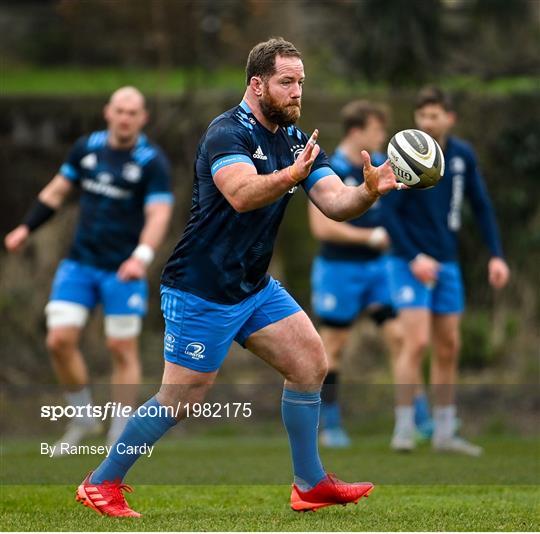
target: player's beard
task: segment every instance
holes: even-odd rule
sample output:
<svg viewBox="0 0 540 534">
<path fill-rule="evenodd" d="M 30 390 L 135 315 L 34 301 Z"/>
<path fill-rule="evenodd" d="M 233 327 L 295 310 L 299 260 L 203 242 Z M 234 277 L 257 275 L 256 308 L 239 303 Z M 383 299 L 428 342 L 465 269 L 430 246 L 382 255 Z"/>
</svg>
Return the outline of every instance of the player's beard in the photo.
<svg viewBox="0 0 540 534">
<path fill-rule="evenodd" d="M 262 113 L 268 121 L 281 127 L 286 127 L 296 123 L 300 116 L 301 112 L 301 102 L 299 99 L 296 104 L 291 104 L 284 106 L 279 104 L 272 96 L 266 86 L 262 97 L 260 98 L 259 103 Z"/>
</svg>

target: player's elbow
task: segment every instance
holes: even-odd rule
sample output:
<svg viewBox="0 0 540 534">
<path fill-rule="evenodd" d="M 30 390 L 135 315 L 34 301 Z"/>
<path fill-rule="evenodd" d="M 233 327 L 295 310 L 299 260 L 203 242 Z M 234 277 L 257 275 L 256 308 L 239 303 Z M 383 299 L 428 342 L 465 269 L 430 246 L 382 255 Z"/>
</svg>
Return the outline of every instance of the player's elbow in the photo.
<svg viewBox="0 0 540 534">
<path fill-rule="evenodd" d="M 237 213 L 244 213 L 254 208 L 251 206 L 250 199 L 244 193 L 241 187 L 232 187 L 229 184 L 228 187 L 219 187 L 223 195 L 227 201 Z"/>
<path fill-rule="evenodd" d="M 340 212 L 335 212 L 331 214 L 333 215 L 329 215 L 329 217 L 338 222 L 345 222 L 353 217 L 347 215 L 347 214 Z"/>
<path fill-rule="evenodd" d="M 234 196 L 228 199 L 228 200 L 231 205 L 236 212 L 239 213 L 244 213 L 252 210 L 253 209 L 249 204 L 246 199 L 244 199 L 239 196 Z"/>
<path fill-rule="evenodd" d="M 327 217 L 332 220 L 338 222 L 342 222 L 346 221 L 351 218 L 347 213 L 342 210 L 337 209 L 333 208 L 328 208 L 323 211 L 323 212 L 326 216 Z"/>
<path fill-rule="evenodd" d="M 337 199 L 335 195 L 334 196 L 325 198 L 324 201 L 318 204 L 319 209 L 326 217 L 330 219 L 338 222 L 342 222 L 347 220 L 351 218 L 341 206 Z"/>
</svg>

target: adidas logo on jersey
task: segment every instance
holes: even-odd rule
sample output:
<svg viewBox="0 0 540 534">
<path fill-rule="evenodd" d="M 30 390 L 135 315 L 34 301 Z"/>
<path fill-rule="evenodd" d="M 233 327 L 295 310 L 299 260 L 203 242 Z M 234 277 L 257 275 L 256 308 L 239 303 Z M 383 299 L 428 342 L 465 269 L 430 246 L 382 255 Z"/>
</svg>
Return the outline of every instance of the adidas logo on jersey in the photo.
<svg viewBox="0 0 540 534">
<path fill-rule="evenodd" d="M 264 155 L 260 146 L 258 146 L 254 154 L 253 153 L 253 158 L 264 160 L 266 160 L 268 159 L 266 155 Z"/>
</svg>

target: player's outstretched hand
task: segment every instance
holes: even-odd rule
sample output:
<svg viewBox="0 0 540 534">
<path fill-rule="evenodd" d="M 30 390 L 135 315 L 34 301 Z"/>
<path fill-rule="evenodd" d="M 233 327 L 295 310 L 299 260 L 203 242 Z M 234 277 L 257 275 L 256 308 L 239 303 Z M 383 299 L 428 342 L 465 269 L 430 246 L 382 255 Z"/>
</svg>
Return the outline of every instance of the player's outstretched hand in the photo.
<svg viewBox="0 0 540 534">
<path fill-rule="evenodd" d="M 320 151 L 320 147 L 317 143 L 317 139 L 319 133 L 318 129 L 315 129 L 303 150 L 294 163 L 288 168 L 292 178 L 296 183 L 306 178 L 310 173 L 313 164 Z"/>
<path fill-rule="evenodd" d="M 25 225 L 20 225 L 6 235 L 4 241 L 4 245 L 8 252 L 19 252 L 23 247 L 30 233 L 29 228 Z"/>
<path fill-rule="evenodd" d="M 117 272 L 118 278 L 123 281 L 134 280 L 144 278 L 146 275 L 146 267 L 144 263 L 139 259 L 132 256 L 125 260 L 120 266 Z"/>
<path fill-rule="evenodd" d="M 395 189 L 399 190 L 408 188 L 402 183 L 398 182 L 388 159 L 382 166 L 375 167 L 371 164 L 371 160 L 368 151 L 362 151 L 364 182 L 369 193 L 379 196 L 383 195 Z"/>
<path fill-rule="evenodd" d="M 500 289 L 504 287 L 508 283 L 510 276 L 510 270 L 506 262 L 502 258 L 494 257 L 489 260 L 488 266 L 488 274 L 489 282 L 492 287 L 496 289 Z"/>
</svg>

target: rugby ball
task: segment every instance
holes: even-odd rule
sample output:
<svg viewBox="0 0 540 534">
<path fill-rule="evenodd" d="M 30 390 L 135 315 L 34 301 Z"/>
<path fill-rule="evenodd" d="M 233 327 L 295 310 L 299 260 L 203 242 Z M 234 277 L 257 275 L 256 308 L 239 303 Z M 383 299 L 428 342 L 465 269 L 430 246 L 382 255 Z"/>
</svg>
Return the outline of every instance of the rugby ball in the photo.
<svg viewBox="0 0 540 534">
<path fill-rule="evenodd" d="M 423 189 L 435 186 L 443 175 L 445 167 L 444 156 L 439 144 L 430 136 L 424 132 L 414 129 L 408 129 L 396 133 L 389 142 L 387 153 L 392 168 L 398 180 L 412 188 Z"/>
</svg>

